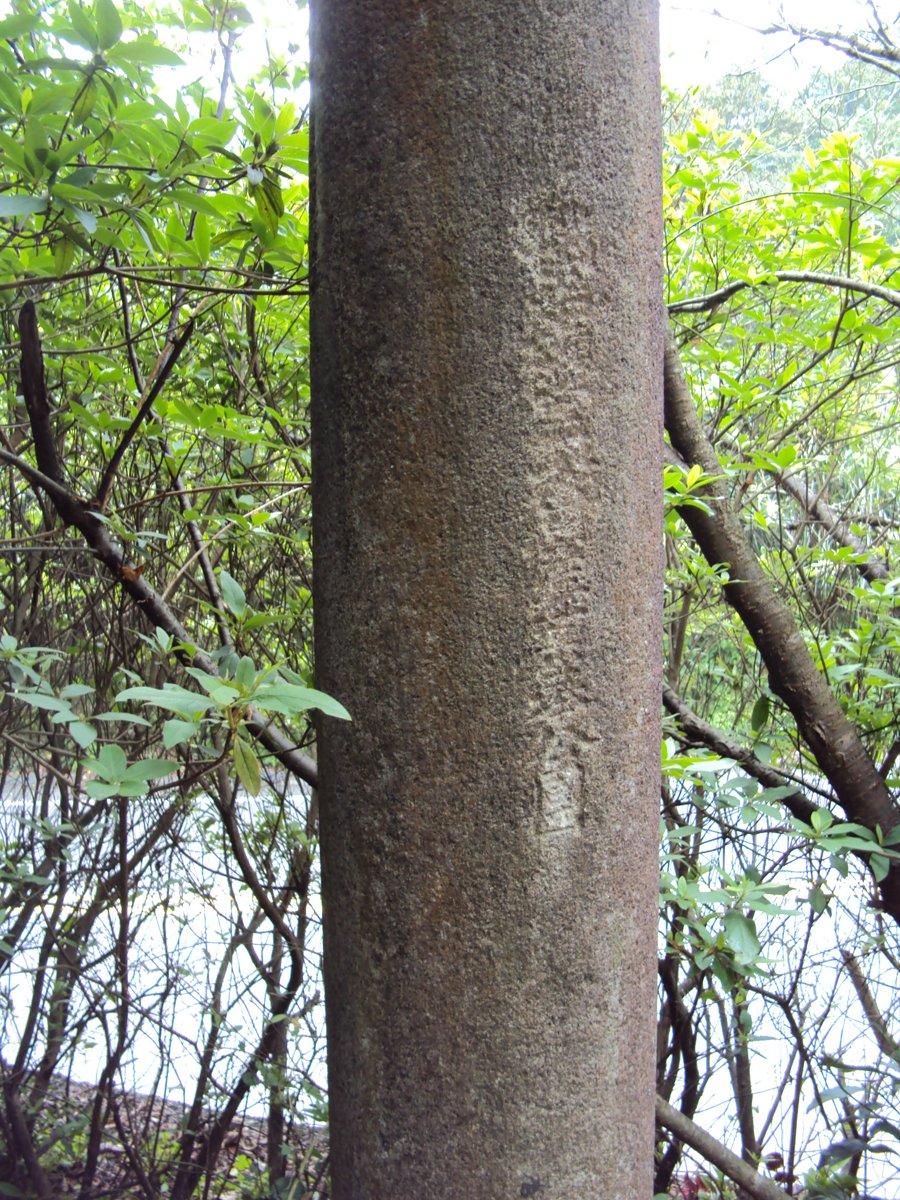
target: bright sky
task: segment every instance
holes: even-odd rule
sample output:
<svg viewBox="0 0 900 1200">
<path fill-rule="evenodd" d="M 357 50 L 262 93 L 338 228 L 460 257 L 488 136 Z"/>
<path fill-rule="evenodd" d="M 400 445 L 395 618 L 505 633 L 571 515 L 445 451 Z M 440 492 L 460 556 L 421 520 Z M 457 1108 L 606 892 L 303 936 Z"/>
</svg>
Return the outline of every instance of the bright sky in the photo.
<svg viewBox="0 0 900 1200">
<path fill-rule="evenodd" d="M 793 22 L 807 26 L 856 31 L 866 28 L 871 14 L 867 0 L 661 0 L 661 44 L 662 72 L 665 83 L 677 88 L 710 83 L 734 70 L 762 69 L 773 84 L 789 95 L 798 89 L 815 66 L 834 67 L 842 62 L 838 52 L 807 44 L 792 49 L 793 39 L 782 36 L 762 36 L 753 30 L 776 19 L 781 8 Z M 298 42 L 306 25 L 306 11 L 299 10 L 295 0 L 249 0 L 247 7 L 258 16 L 258 24 L 241 36 L 246 50 L 252 49 L 255 62 L 265 57 L 263 22 L 270 27 L 269 42 L 275 48 Z M 877 0 L 886 20 L 897 0 Z"/>
<path fill-rule="evenodd" d="M 711 83 L 734 70 L 763 69 L 772 83 L 789 93 L 796 89 L 816 65 L 833 66 L 841 62 L 837 52 L 807 45 L 791 50 L 792 40 L 781 36 L 761 36 L 753 30 L 774 20 L 782 9 L 790 20 L 807 26 L 856 31 L 867 28 L 871 14 L 869 0 L 660 0 L 662 74 L 666 83 L 676 88 Z M 245 0 L 246 6 L 255 16 L 254 26 L 242 33 L 242 52 L 236 62 L 238 76 L 243 76 L 242 62 L 258 63 L 266 58 L 266 29 L 270 46 L 276 51 L 304 41 L 308 14 L 301 0 Z M 874 0 L 888 24 L 892 19 L 900 38 L 900 12 L 893 13 L 897 0 Z M 0 17 L 10 12 L 10 0 L 0 0 Z"/>
<path fill-rule="evenodd" d="M 711 83 L 734 70 L 762 69 L 773 85 L 791 95 L 816 66 L 835 67 L 843 61 L 838 52 L 809 44 L 794 47 L 794 40 L 784 36 L 763 36 L 754 31 L 776 20 L 781 9 L 790 22 L 808 27 L 853 32 L 867 29 L 872 10 L 864 0 L 661 0 L 661 49 L 663 81 L 679 89 L 695 83 Z M 878 6 L 887 24 L 895 0 L 880 0 Z"/>
</svg>

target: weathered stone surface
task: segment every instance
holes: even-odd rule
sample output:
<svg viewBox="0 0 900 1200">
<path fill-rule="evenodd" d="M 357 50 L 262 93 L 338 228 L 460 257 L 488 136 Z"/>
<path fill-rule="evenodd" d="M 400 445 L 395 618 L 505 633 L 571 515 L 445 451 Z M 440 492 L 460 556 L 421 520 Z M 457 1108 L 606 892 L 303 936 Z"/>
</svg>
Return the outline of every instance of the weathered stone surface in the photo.
<svg viewBox="0 0 900 1200">
<path fill-rule="evenodd" d="M 493 1200 L 530 1195 L 545 1200 L 631 1200 L 651 1194 L 660 644 L 661 295 L 657 44 L 653 3 L 514 0 L 320 0 L 313 10 L 315 169 L 313 364 L 316 649 L 318 684 L 350 707 L 353 725 L 323 720 L 319 738 L 334 1189 L 335 1200 Z"/>
</svg>

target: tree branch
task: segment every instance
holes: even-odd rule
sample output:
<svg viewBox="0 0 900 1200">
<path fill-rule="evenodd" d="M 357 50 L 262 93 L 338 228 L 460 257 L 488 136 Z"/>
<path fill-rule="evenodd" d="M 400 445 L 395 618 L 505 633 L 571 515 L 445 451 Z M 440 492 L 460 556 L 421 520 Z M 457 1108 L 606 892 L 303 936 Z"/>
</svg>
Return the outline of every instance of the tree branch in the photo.
<svg viewBox="0 0 900 1200">
<path fill-rule="evenodd" d="M 880 561 L 873 557 L 869 549 L 852 531 L 819 494 L 812 492 L 796 472 L 777 473 L 773 475 L 780 487 L 793 497 L 810 518 L 822 525 L 831 537 L 840 545 L 860 555 L 866 555 L 865 560 L 856 564 L 857 569 L 862 576 L 871 583 L 879 582 L 886 583 L 892 578 L 891 574 Z"/>
<path fill-rule="evenodd" d="M 190 318 L 181 333 L 168 348 L 164 350 L 150 386 L 131 424 L 123 435 L 107 466 L 97 492 L 96 501 L 98 508 L 102 511 L 105 507 L 117 473 L 120 462 L 163 387 L 194 330 L 194 319 Z"/>
<path fill-rule="evenodd" d="M 792 782 L 790 778 L 757 758 L 752 752 L 730 736 L 709 724 L 699 717 L 671 687 L 663 686 L 663 704 L 670 713 L 678 718 L 679 723 L 687 736 L 726 758 L 731 758 L 740 765 L 745 772 L 768 788 L 789 786 Z M 779 801 L 794 816 L 807 823 L 819 807 L 808 799 L 804 791 L 798 786 L 797 790 Z"/>
<path fill-rule="evenodd" d="M 656 1100 L 656 1118 L 659 1124 L 666 1128 L 683 1142 L 689 1145 L 708 1162 L 717 1167 L 735 1183 L 756 1200 L 791 1200 L 790 1196 L 773 1182 L 763 1177 L 745 1162 L 694 1122 L 657 1095 Z"/>
<path fill-rule="evenodd" d="M 871 30 L 877 42 L 866 41 L 861 35 L 808 27 L 790 22 L 777 23 L 757 31 L 763 34 L 787 33 L 803 41 L 816 41 L 839 51 L 852 59 L 876 66 L 890 74 L 900 76 L 900 48 L 888 36 L 887 29 L 872 4 L 877 26 Z"/>
<path fill-rule="evenodd" d="M 27 300 L 20 310 L 18 324 L 21 354 L 20 369 L 22 392 L 29 418 L 38 466 L 45 475 L 60 484 L 64 481 L 58 458 L 51 419 L 51 411 L 47 393 L 42 353 L 35 306 L 32 300 Z"/>
<path fill-rule="evenodd" d="M 850 951 L 842 950 L 841 955 L 879 1048 L 886 1056 L 896 1061 L 900 1048 L 900 1044 L 890 1034 L 886 1020 L 880 1011 L 869 987 L 863 971 L 858 960 Z"/>
<path fill-rule="evenodd" d="M 847 817 L 874 831 L 878 825 L 884 833 L 896 826 L 900 816 L 885 782 L 813 660 L 793 616 L 763 572 L 741 526 L 738 515 L 723 490 L 721 463 L 703 430 L 683 375 L 680 360 L 670 332 L 665 355 L 665 422 L 674 449 L 690 464 L 697 463 L 717 481 L 700 489 L 709 510 L 685 506 L 679 511 L 707 560 L 713 566 L 727 565 L 728 579 L 723 588 L 725 597 L 741 618 L 767 668 L 771 688 L 787 705 L 803 738 L 830 783 Z M 900 869 L 893 862 L 880 886 L 882 907 L 900 924 Z"/>
<path fill-rule="evenodd" d="M 844 276 L 805 271 L 782 270 L 773 272 L 764 279 L 753 281 L 737 280 L 714 291 L 701 296 L 673 302 L 667 306 L 670 314 L 686 312 L 702 312 L 714 309 L 739 292 L 748 288 L 761 288 L 773 286 L 771 281 L 809 283 L 857 293 L 882 300 L 896 307 L 900 307 L 900 291 L 880 285 Z"/>
<path fill-rule="evenodd" d="M 15 455 L 0 448 L 0 460 L 16 468 L 33 484 L 45 490 L 65 523 L 78 529 L 94 556 L 104 564 L 124 591 L 131 596 L 151 626 L 161 628 L 181 644 L 192 647 L 192 639 L 172 609 L 144 578 L 129 568 L 122 551 L 113 540 L 107 527 L 80 499 L 63 486 Z M 250 708 L 247 718 L 247 726 L 261 745 L 272 754 L 294 775 L 311 786 L 316 788 L 318 779 L 316 763 L 301 751 L 260 713 Z M 220 673 L 211 658 L 200 650 L 193 648 L 181 657 L 214 677 Z"/>
</svg>

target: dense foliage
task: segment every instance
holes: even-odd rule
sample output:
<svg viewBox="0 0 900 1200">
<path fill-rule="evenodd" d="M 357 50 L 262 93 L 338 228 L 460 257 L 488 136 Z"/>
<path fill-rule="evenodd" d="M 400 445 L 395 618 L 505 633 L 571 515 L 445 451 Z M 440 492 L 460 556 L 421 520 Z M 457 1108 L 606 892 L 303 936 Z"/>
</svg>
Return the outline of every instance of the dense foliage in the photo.
<svg viewBox="0 0 900 1200">
<path fill-rule="evenodd" d="M 306 115 L 300 103 L 304 71 L 274 58 L 250 88 L 234 88 L 230 55 L 247 18 L 243 10 L 188 2 L 178 15 L 100 0 L 93 7 L 20 4 L 0 26 L 0 148 L 4 163 L 0 262 L 6 406 L 1 457 L 8 465 L 0 577 L 4 609 L 2 978 L 3 1066 L 0 1175 L 9 1194 L 55 1195 L 54 1173 L 77 1163 L 83 1196 L 103 1186 L 105 1128 L 116 1124 L 128 1150 L 123 1167 L 143 1193 L 184 1197 L 217 1184 L 228 1129 L 249 1095 L 269 1097 L 268 1161 L 232 1167 L 244 1185 L 293 1177 L 282 1149 L 291 1115 L 318 1111 L 321 1077 L 308 1074 L 319 1051 L 318 941 L 308 899 L 314 868 L 315 813 L 310 808 L 307 710 L 322 699 L 310 690 L 309 463 L 306 427 Z M 117 1089 L 123 1082 L 181 1098 L 190 1106 L 178 1137 L 132 1128 Z M 97 1100 L 52 1126 L 40 1118 L 54 1075 L 100 1078 Z M 201 39 L 216 49 L 219 83 L 192 82 L 173 47 Z"/>
<path fill-rule="evenodd" d="M 0 529 L 1 605 L 0 1194 L 51 1197 L 67 1185 L 85 1197 L 126 1184 L 138 1196 L 220 1194 L 298 1198 L 315 1178 L 316 1161 L 289 1157 L 293 1120 L 323 1114 L 313 782 L 308 709 L 345 714 L 312 688 L 306 276 L 307 128 L 303 69 L 275 56 L 247 87 L 236 86 L 230 66 L 248 15 L 239 7 L 185 0 L 181 10 L 18 1 L 0 25 L 0 294 L 5 402 L 0 439 L 6 497 Z M 738 1147 L 744 1161 L 815 1197 L 897 1187 L 900 1157 L 896 814 L 900 632 L 894 573 L 898 535 L 898 187 L 896 82 L 851 65 L 817 78 L 787 110 L 753 76 L 703 95 L 668 96 L 665 183 L 667 298 L 685 380 L 671 357 L 667 377 L 666 662 L 658 1091 L 667 1102 Z M 656 1188 L 686 1196 L 734 1194 L 708 1165 L 683 1163 L 684 1129 L 661 1121 Z M 229 1132 L 248 1104 L 267 1114 L 267 1148 L 259 1161 L 229 1151 Z M 139 1123 L 123 1094 L 137 1086 L 186 1101 L 175 1133 L 151 1115 Z M 215 51 L 219 81 L 193 80 L 178 51 L 198 42 Z M 61 1077 L 100 1081 L 92 1103 L 49 1103 Z M 752 580 L 752 606 L 737 593 Z"/>
<path fill-rule="evenodd" d="M 719 1129 L 724 1108 L 745 1161 L 765 1164 L 788 1191 L 805 1181 L 810 1196 L 851 1196 L 878 1180 L 878 1195 L 895 1194 L 898 1164 L 896 990 L 898 909 L 893 899 L 900 671 L 895 571 L 898 533 L 898 328 L 897 159 L 887 156 L 900 112 L 895 84 L 873 68 L 846 67 L 813 81 L 785 118 L 757 78 L 725 82 L 720 94 L 669 98 L 669 133 L 665 176 L 669 310 L 693 405 L 667 379 L 667 681 L 664 763 L 660 1090 L 688 1115 L 700 1110 Z M 796 141 L 817 94 L 819 123 L 833 94 L 846 98 L 832 125 L 816 124 L 814 141 Z M 668 1188 L 679 1158 L 676 1142 L 661 1146 L 656 1186 Z M 743 111 L 775 127 L 725 126 L 717 108 L 736 118 Z M 856 755 L 860 766 L 851 779 L 839 757 Z M 696 1173 L 680 1186 L 701 1186 Z"/>
</svg>

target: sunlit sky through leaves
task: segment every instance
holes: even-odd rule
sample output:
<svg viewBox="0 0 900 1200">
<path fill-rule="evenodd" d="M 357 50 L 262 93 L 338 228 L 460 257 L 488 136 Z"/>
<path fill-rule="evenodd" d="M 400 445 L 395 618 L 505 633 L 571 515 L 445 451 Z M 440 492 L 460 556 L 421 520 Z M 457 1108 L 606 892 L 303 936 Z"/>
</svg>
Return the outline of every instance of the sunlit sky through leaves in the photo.
<svg viewBox="0 0 900 1200">
<path fill-rule="evenodd" d="M 763 36 L 755 31 L 774 21 L 782 8 L 789 20 L 805 26 L 856 31 L 868 27 L 872 12 L 866 0 L 663 0 L 661 7 L 661 52 L 663 80 L 679 89 L 695 83 L 711 84 L 728 72 L 759 69 L 788 97 L 798 90 L 816 67 L 832 68 L 840 64 L 840 54 L 817 45 L 797 45 L 795 39 L 782 35 Z M 253 27 L 242 34 L 242 52 L 237 65 L 239 77 L 249 74 L 266 56 L 266 38 L 271 49 L 282 53 L 289 43 L 305 45 L 308 11 L 294 0 L 248 0 L 247 6 L 256 18 Z M 897 0 L 881 0 L 880 10 L 886 22 L 899 19 L 891 7 Z"/>
<path fill-rule="evenodd" d="M 839 52 L 809 42 L 798 45 L 796 39 L 785 35 L 763 35 L 757 32 L 777 19 L 781 10 L 789 22 L 809 28 L 856 32 L 868 28 L 872 17 L 871 6 L 863 0 L 663 0 L 661 7 L 661 52 L 663 81 L 679 89 L 695 83 L 710 84 L 731 72 L 759 69 L 777 89 L 790 98 L 817 68 L 834 69 L 843 61 Z M 896 0 L 882 0 L 876 5 L 885 23 L 897 22 Z"/>
</svg>

